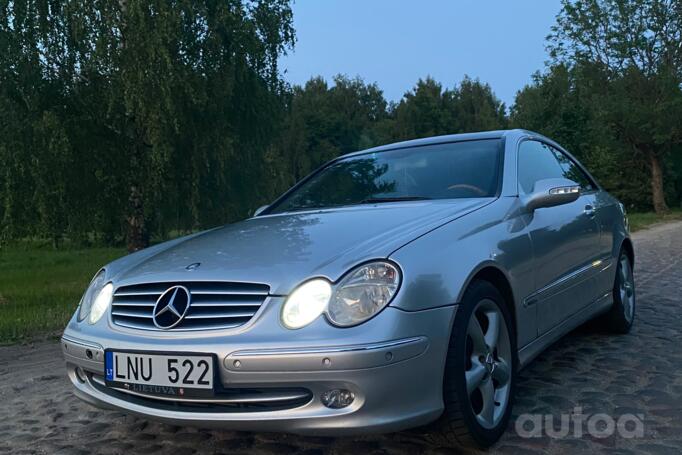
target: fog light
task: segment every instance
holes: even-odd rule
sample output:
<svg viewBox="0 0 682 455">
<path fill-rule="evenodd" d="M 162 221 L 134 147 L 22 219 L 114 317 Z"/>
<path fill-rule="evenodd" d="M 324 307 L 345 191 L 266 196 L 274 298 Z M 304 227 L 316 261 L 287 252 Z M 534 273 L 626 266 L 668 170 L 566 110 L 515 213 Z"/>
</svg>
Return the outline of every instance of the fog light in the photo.
<svg viewBox="0 0 682 455">
<path fill-rule="evenodd" d="M 324 405 L 329 408 L 334 409 L 338 409 L 346 407 L 350 405 L 354 400 L 354 396 L 353 392 L 343 389 L 334 389 L 324 392 L 321 396 L 321 400 Z"/>
</svg>

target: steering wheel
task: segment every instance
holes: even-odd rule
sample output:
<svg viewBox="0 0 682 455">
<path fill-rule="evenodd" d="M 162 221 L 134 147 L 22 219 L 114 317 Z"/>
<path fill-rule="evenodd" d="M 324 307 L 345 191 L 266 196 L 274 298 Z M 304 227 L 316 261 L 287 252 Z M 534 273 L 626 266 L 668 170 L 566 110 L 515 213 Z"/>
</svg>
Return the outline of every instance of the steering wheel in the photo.
<svg viewBox="0 0 682 455">
<path fill-rule="evenodd" d="M 461 189 L 467 190 L 479 196 L 485 196 L 488 194 L 486 191 L 479 187 L 471 184 L 455 184 L 450 186 L 446 189 L 450 190 L 454 190 Z"/>
</svg>

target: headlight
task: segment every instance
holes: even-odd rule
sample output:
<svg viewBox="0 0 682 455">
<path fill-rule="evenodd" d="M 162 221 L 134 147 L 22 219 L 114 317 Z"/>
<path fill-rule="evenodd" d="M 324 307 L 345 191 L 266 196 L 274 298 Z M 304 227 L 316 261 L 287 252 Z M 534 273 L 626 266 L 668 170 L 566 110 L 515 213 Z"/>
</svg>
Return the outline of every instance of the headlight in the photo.
<svg viewBox="0 0 682 455">
<path fill-rule="evenodd" d="M 305 326 L 311 323 L 321 314 L 325 311 L 332 292 L 331 284 L 327 281 L 322 279 L 314 279 L 305 283 L 296 289 L 287 299 L 283 307 L 281 316 L 282 322 L 288 329 L 297 329 Z"/>
<path fill-rule="evenodd" d="M 282 309 L 281 319 L 284 326 L 290 329 L 298 329 L 310 324 L 322 314 L 326 312 L 328 320 L 335 325 L 343 327 L 353 326 L 366 321 L 374 316 L 384 308 L 392 299 L 399 288 L 401 277 L 397 267 L 387 262 L 373 262 L 361 266 L 351 271 L 334 287 L 326 280 L 318 278 L 308 281 L 296 289 L 287 299 Z"/>
<path fill-rule="evenodd" d="M 333 324 L 346 327 L 356 325 L 366 321 L 382 310 L 393 298 L 399 287 L 401 278 L 398 269 L 389 262 L 373 262 L 359 267 L 347 275 L 338 285 L 328 305 L 327 316 Z"/>
<path fill-rule="evenodd" d="M 88 320 L 90 324 L 94 324 L 101 319 L 109 307 L 111 303 L 113 294 L 113 287 L 112 283 L 107 283 L 102 289 L 97 296 L 92 306 Z"/>
<path fill-rule="evenodd" d="M 113 293 L 113 285 L 105 282 L 105 271 L 101 270 L 94 277 L 88 287 L 81 300 L 78 317 L 78 321 L 82 321 L 89 316 L 89 321 L 92 325 L 98 321 L 110 305 Z"/>
</svg>

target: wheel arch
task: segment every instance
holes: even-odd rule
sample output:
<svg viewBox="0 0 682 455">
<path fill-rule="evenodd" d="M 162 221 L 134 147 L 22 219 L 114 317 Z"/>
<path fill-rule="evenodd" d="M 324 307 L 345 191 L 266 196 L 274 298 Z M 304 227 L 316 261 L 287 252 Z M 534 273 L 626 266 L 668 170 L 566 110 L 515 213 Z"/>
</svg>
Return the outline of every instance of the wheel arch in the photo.
<svg viewBox="0 0 682 455">
<path fill-rule="evenodd" d="M 458 444 L 487 447 L 493 442 L 506 430 L 506 423 L 497 429 L 487 430 L 471 426 L 471 419 L 476 422 L 475 417 L 468 416 L 474 411 L 470 408 L 469 400 L 462 398 L 462 393 L 466 394 L 466 385 L 461 381 L 465 381 L 463 373 L 459 383 L 450 374 L 454 369 L 448 367 L 448 363 L 459 358 L 455 355 L 451 355 L 452 349 L 461 345 L 461 337 L 466 337 L 466 320 L 458 317 L 459 309 L 454 316 L 446 356 L 444 360 L 443 383 L 442 391 L 443 395 L 444 411 L 440 419 L 431 426 L 431 434 L 445 438 L 447 445 L 457 440 Z M 473 270 L 461 286 L 460 294 L 457 302 L 461 304 L 464 295 L 477 281 L 485 281 L 494 287 L 502 294 L 504 305 L 510 313 L 514 332 L 516 332 L 516 322 L 515 301 L 511 282 L 502 268 L 493 261 L 485 261 Z M 514 377 L 519 368 L 518 347 L 512 346 L 512 373 L 511 380 L 512 388 L 508 399 L 513 400 L 515 382 Z M 511 413 L 511 401 L 509 401 L 505 413 L 508 420 Z M 493 431 L 498 433 L 492 436 L 487 435 L 486 431 Z M 516 340 L 510 337 L 513 345 Z M 455 426 L 457 431 L 452 431 Z"/>
<path fill-rule="evenodd" d="M 471 284 L 478 280 L 488 281 L 499 290 L 503 297 L 506 306 L 511 316 L 515 339 L 518 340 L 518 331 L 516 307 L 516 301 L 511 283 L 506 274 L 495 263 L 489 262 L 480 265 L 470 276 L 462 288 L 462 293 L 459 300 L 461 300 L 462 295 Z"/>
<path fill-rule="evenodd" d="M 621 244 L 621 249 L 625 251 L 628 256 L 630 260 L 630 263 L 634 270 L 635 258 L 634 249 L 633 244 L 630 238 L 626 237 Z"/>
</svg>

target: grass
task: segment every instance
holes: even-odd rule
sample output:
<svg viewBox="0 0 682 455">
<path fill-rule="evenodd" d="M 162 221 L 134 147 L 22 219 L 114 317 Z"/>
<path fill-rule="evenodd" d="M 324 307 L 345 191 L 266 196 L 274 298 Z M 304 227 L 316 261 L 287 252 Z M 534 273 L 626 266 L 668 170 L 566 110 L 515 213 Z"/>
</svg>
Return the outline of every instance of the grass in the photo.
<svg viewBox="0 0 682 455">
<path fill-rule="evenodd" d="M 125 254 L 125 250 L 118 248 L 98 248 L 57 250 L 32 242 L 26 242 L 12 246 L 0 248 L 0 344 L 24 341 L 59 333 L 73 313 L 84 290 L 94 273 L 103 265 Z M 632 231 L 640 230 L 661 222 L 676 220 L 682 220 L 682 210 L 673 210 L 667 215 L 658 215 L 651 213 L 630 213 L 629 218 Z"/>
<path fill-rule="evenodd" d="M 659 215 L 653 212 L 633 213 L 628 213 L 628 217 L 631 231 L 635 231 L 647 228 L 655 224 L 671 221 L 682 220 L 682 209 L 673 209 L 668 213 L 663 215 Z"/>
<path fill-rule="evenodd" d="M 89 281 L 100 267 L 125 253 L 124 249 L 102 248 L 54 250 L 27 243 L 19 245 L 0 248 L 0 344 L 23 341 L 60 332 L 77 307 L 79 300 Z"/>
</svg>

